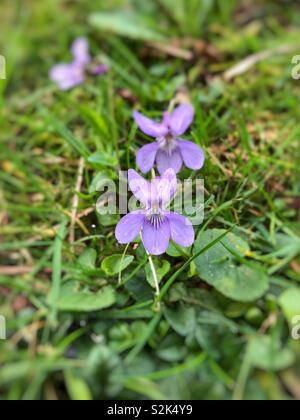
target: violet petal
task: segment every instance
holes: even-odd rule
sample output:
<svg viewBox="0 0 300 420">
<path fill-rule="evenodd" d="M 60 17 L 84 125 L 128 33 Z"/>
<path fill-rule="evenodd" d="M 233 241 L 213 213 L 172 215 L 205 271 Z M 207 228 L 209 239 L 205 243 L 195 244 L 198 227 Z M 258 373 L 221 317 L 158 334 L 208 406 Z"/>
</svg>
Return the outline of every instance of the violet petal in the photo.
<svg viewBox="0 0 300 420">
<path fill-rule="evenodd" d="M 180 150 L 185 166 L 190 169 L 194 170 L 198 170 L 202 168 L 204 164 L 205 158 L 204 152 L 203 151 L 197 144 L 187 141 L 182 140 L 178 140 L 177 144 Z"/>
<path fill-rule="evenodd" d="M 171 113 L 170 120 L 170 125 L 172 133 L 175 137 L 180 136 L 185 133 L 192 123 L 194 118 L 194 110 L 191 104 L 183 104 L 179 106 L 178 106 L 172 114 Z"/>
<path fill-rule="evenodd" d="M 168 220 L 166 219 L 159 228 L 153 226 L 150 222 L 146 221 L 143 226 L 142 233 L 142 238 L 144 246 L 148 253 L 152 255 L 161 255 L 165 253 L 169 245 L 170 239 L 170 228 Z"/>
<path fill-rule="evenodd" d="M 88 42 L 86 38 L 77 38 L 79 39 L 75 40 L 71 48 L 71 49 L 74 59 L 75 62 L 83 66 L 85 66 L 91 62 L 91 57 L 89 53 L 89 46 Z"/>
<path fill-rule="evenodd" d="M 162 175 L 170 168 L 174 170 L 176 174 L 179 173 L 182 167 L 183 161 L 179 149 L 174 149 L 172 152 L 168 153 L 163 150 L 159 150 L 156 157 L 156 161 L 159 173 Z"/>
<path fill-rule="evenodd" d="M 145 214 L 141 211 L 138 211 L 130 213 L 121 219 L 116 228 L 115 233 L 117 239 L 120 244 L 127 244 L 133 242 L 138 236 L 142 228 L 145 218 Z"/>
<path fill-rule="evenodd" d="M 191 247 L 195 240 L 195 234 L 194 229 L 191 222 L 185 217 L 176 213 L 169 213 L 168 218 L 170 227 L 171 235 L 172 240 L 179 245 L 185 247 Z"/>
<path fill-rule="evenodd" d="M 142 132 L 143 132 L 147 135 L 156 138 L 163 137 L 167 134 L 168 130 L 168 128 L 163 124 L 157 123 L 157 122 L 146 117 L 137 111 L 136 110 L 133 114 L 136 123 Z"/>
<path fill-rule="evenodd" d="M 164 111 L 163 117 L 162 124 L 168 127 L 170 126 L 170 114 L 167 110 L 165 113 Z"/>
<path fill-rule="evenodd" d="M 176 192 L 177 188 L 177 179 L 176 174 L 173 169 L 169 168 L 160 178 L 158 178 L 152 182 L 153 186 L 156 190 L 156 193 L 157 201 L 163 206 L 169 203 L 174 196 Z M 151 200 L 152 198 L 152 193 L 151 195 Z"/>
<path fill-rule="evenodd" d="M 59 64 L 53 67 L 50 72 L 49 76 L 52 81 L 56 83 L 61 90 L 68 90 L 83 83 L 85 78 L 84 73 L 80 66 L 79 66 L 74 63 L 70 64 Z"/>
<path fill-rule="evenodd" d="M 134 170 L 130 169 L 128 172 L 128 178 L 129 186 L 131 190 L 134 195 L 140 202 L 146 206 L 148 206 L 150 202 L 151 184 L 142 177 Z"/>
<path fill-rule="evenodd" d="M 142 173 L 147 173 L 152 169 L 154 165 L 157 152 L 159 148 L 159 144 L 157 143 L 152 143 L 143 147 L 138 151 L 137 156 L 137 164 Z"/>
</svg>

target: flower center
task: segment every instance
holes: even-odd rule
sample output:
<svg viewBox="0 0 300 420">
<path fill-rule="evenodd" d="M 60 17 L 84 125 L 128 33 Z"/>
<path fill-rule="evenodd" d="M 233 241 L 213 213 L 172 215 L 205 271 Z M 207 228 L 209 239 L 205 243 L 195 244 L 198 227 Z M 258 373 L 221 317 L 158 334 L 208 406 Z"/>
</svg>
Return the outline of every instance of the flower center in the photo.
<svg viewBox="0 0 300 420">
<path fill-rule="evenodd" d="M 153 226 L 157 229 L 162 225 L 165 219 L 165 217 L 162 209 L 157 205 L 153 205 L 147 212 L 147 218 L 148 220 L 151 224 Z"/>
<path fill-rule="evenodd" d="M 169 132 L 165 138 L 167 144 L 171 144 L 174 140 L 174 138 L 172 134 L 170 133 Z"/>
<path fill-rule="evenodd" d="M 171 132 L 170 131 L 167 135 L 158 139 L 159 144 L 161 149 L 165 151 L 166 153 L 171 154 L 176 147 L 176 144 L 175 139 Z"/>
</svg>

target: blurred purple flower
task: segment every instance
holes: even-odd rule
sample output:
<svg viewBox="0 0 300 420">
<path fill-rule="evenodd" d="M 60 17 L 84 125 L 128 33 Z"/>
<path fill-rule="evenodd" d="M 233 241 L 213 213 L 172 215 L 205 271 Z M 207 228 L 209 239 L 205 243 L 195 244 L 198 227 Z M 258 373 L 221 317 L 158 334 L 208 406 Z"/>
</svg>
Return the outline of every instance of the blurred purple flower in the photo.
<svg viewBox="0 0 300 420">
<path fill-rule="evenodd" d="M 129 186 L 136 198 L 141 202 L 145 209 L 143 209 L 130 213 L 121 219 L 116 228 L 115 234 L 117 239 L 120 244 L 127 244 L 134 241 L 138 236 L 142 231 L 142 238 L 145 249 L 152 255 L 160 255 L 166 252 L 171 239 L 179 245 L 185 247 L 189 247 L 194 243 L 195 237 L 194 230 L 191 222 L 183 216 L 176 213 L 168 212 L 167 206 L 175 194 L 177 187 L 177 182 L 176 175 L 173 169 L 168 169 L 163 175 L 149 182 L 142 177 L 134 170 L 129 170 L 128 173 Z"/>
<path fill-rule="evenodd" d="M 98 76 L 96 75 L 101 75 L 107 73 L 108 69 L 108 66 L 104 64 L 100 64 L 91 69 L 91 72 L 92 74 Z"/>
<path fill-rule="evenodd" d="M 49 74 L 50 79 L 56 83 L 61 90 L 68 90 L 81 84 L 85 81 L 86 73 L 89 69 L 88 68 L 92 60 L 89 52 L 89 48 L 88 41 L 84 38 L 78 38 L 72 45 L 71 50 L 73 58 L 72 62 L 68 64 L 58 64 L 52 68 Z M 99 65 L 93 70 L 90 72 L 95 75 L 102 74 L 107 71 L 107 67 L 103 65 Z"/>
<path fill-rule="evenodd" d="M 193 122 L 194 112 L 192 105 L 188 104 L 182 104 L 172 113 L 165 112 L 162 122 L 159 123 L 144 116 L 135 110 L 134 114 L 134 118 L 138 126 L 143 132 L 149 136 L 156 138 L 156 142 L 147 145 L 141 148 L 137 155 L 137 163 L 140 169 L 144 173 L 150 172 L 156 162 L 160 174 L 163 174 L 167 169 L 172 168 L 177 173 L 181 170 L 183 163 L 189 168 L 193 170 L 198 170 L 203 167 L 205 158 L 203 151 L 198 145 L 192 142 L 186 141 L 180 138 L 187 130 Z"/>
</svg>

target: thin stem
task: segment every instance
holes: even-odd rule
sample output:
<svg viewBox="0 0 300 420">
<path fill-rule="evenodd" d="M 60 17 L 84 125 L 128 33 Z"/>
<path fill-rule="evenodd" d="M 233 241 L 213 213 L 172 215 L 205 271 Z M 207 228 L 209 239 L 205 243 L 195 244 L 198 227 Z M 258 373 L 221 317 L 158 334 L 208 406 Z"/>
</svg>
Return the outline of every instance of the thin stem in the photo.
<svg viewBox="0 0 300 420">
<path fill-rule="evenodd" d="M 122 256 L 120 269 L 118 279 L 118 285 L 121 286 L 122 282 L 122 269 L 124 260 L 130 244 L 127 244 L 127 245 Z"/>
<path fill-rule="evenodd" d="M 152 257 L 147 251 L 150 266 L 152 273 L 155 285 L 156 291 L 156 296 L 159 296 L 160 294 L 159 282 L 158 281 L 157 275 L 153 261 Z"/>
<path fill-rule="evenodd" d="M 119 287 L 123 286 L 133 278 L 147 262 L 148 257 L 145 257 L 137 267 L 126 277 L 122 283 L 117 286 L 117 288 L 121 288 Z"/>
</svg>

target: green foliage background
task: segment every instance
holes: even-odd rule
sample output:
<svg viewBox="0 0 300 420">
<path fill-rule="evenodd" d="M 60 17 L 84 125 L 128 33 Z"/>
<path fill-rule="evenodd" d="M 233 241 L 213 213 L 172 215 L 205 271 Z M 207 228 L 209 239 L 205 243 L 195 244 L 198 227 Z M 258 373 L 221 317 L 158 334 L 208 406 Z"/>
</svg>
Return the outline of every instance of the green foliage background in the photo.
<svg viewBox="0 0 300 420">
<path fill-rule="evenodd" d="M 0 19 L 0 52 L 7 60 L 7 79 L 0 83 L 0 314 L 7 318 L 7 340 L 0 341 L 0 399 L 269 399 L 300 399 L 300 344 L 290 336 L 294 317 L 300 315 L 299 120 L 300 81 L 291 78 L 292 56 L 300 52 L 300 7 L 298 1 L 236 0 L 174 0 L 14 1 L 2 0 Z M 138 106 L 158 116 L 178 93 L 190 96 L 197 112 L 190 137 L 204 148 L 208 160 L 201 174 L 205 179 L 205 222 L 198 228 L 196 246 L 188 251 L 171 246 L 166 256 L 154 260 L 161 283 L 161 295 L 155 300 L 151 274 L 143 247 L 129 247 L 126 258 L 122 259 L 124 248 L 117 245 L 113 234 L 118 218 L 97 216 L 93 208 L 97 199 L 96 183 L 107 177 L 116 181 L 118 169 L 135 168 L 135 151 L 148 140 L 136 130 L 131 117 L 133 107 Z M 110 66 L 109 73 L 67 93 L 58 92 L 48 79 L 48 70 L 57 62 L 70 60 L 69 47 L 76 36 L 88 35 L 93 54 Z M 266 50 L 272 51 L 269 57 L 229 82 L 224 79 L 224 72 L 247 56 Z M 83 183 L 80 193 L 74 245 L 69 242 L 71 213 L 80 157 L 84 161 Z M 288 44 L 288 54 L 275 49 Z M 118 288 L 118 276 L 122 267 L 122 286 Z"/>
</svg>

